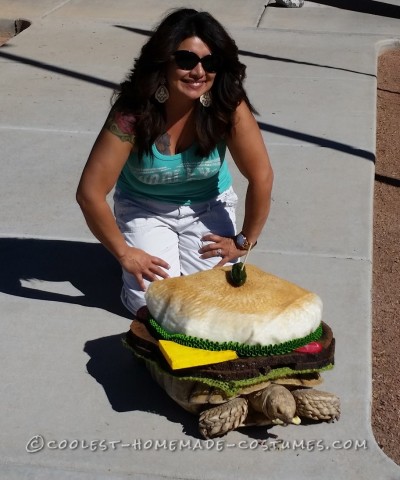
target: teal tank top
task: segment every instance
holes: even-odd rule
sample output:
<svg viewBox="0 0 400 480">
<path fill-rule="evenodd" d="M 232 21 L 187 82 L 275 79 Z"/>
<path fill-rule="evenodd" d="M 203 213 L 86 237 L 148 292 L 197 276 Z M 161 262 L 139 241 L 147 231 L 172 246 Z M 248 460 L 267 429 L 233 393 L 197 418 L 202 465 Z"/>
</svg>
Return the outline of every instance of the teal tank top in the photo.
<svg viewBox="0 0 400 480">
<path fill-rule="evenodd" d="M 129 195 L 136 195 L 174 204 L 187 205 L 210 200 L 226 190 L 232 185 L 232 178 L 226 160 L 226 143 L 219 143 L 215 149 L 206 157 L 197 154 L 195 144 L 183 152 L 173 155 L 165 155 L 159 152 L 156 146 L 152 146 L 152 155 L 144 155 L 140 161 L 136 152 L 131 153 L 117 181 L 117 187 Z"/>
</svg>

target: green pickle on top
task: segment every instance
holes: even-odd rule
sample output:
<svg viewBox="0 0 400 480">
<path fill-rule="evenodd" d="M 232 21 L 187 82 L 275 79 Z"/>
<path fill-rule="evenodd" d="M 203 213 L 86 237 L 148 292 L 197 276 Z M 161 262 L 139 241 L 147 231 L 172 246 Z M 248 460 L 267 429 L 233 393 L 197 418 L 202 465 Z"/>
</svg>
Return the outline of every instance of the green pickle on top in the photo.
<svg viewBox="0 0 400 480">
<path fill-rule="evenodd" d="M 232 268 L 230 272 L 230 279 L 233 285 L 238 286 L 243 286 L 246 281 L 247 277 L 246 268 L 243 263 L 244 262 L 238 262 L 232 266 Z"/>
</svg>

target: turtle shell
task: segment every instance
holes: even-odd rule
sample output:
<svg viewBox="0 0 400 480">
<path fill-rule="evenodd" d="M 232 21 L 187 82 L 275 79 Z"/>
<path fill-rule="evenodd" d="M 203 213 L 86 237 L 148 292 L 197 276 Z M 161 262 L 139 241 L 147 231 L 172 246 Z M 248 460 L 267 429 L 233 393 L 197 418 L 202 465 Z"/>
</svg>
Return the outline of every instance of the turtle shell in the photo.
<svg viewBox="0 0 400 480">
<path fill-rule="evenodd" d="M 234 398 L 241 396 L 246 396 L 257 391 L 262 390 L 272 383 L 282 384 L 288 388 L 311 387 L 318 385 L 322 382 L 322 378 L 318 372 L 311 374 L 305 374 L 297 376 L 278 378 L 272 381 L 261 381 L 253 385 L 240 388 L 233 395 L 229 395 L 226 391 L 220 388 L 209 385 L 198 379 L 192 378 L 183 378 L 172 375 L 159 367 L 155 361 L 144 358 L 144 362 L 152 377 L 165 392 L 178 404 L 183 408 L 191 413 L 198 414 L 208 405 L 215 405 L 222 404 Z"/>
</svg>

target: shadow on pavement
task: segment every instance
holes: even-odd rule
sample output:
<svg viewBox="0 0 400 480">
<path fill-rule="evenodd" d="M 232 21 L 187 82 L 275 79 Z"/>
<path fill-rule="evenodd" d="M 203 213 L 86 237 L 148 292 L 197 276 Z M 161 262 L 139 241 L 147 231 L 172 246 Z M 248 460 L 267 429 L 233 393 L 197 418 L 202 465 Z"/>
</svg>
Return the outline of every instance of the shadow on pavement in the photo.
<svg viewBox="0 0 400 480">
<path fill-rule="evenodd" d="M 101 244 L 73 241 L 21 238 L 0 238 L 0 293 L 38 300 L 75 304 L 89 307 L 100 308 L 125 318 L 132 318 L 132 314 L 125 309 L 120 301 L 121 281 L 121 267 Z M 200 439 L 197 429 L 197 419 L 176 405 L 152 379 L 146 368 L 135 359 L 130 351 L 121 344 L 124 333 L 87 341 L 83 350 L 91 357 L 86 366 L 88 373 L 102 386 L 113 409 L 118 412 L 133 411 L 137 410 L 151 412 L 167 417 L 170 421 L 182 424 L 185 433 Z M 83 294 L 75 296 L 48 290 L 49 285 L 64 285 L 65 281 Z M 30 282 L 35 287 L 30 289 Z"/>
<path fill-rule="evenodd" d="M 295 139 L 322 147 L 342 152 L 371 161 L 375 164 L 375 156 L 373 152 L 357 148 L 351 145 L 317 136 L 300 132 L 285 128 L 272 125 L 259 121 L 258 124 L 261 130 Z"/>
<path fill-rule="evenodd" d="M 120 295 L 122 283 L 120 265 L 101 244 L 72 241 L 23 238 L 0 238 L 0 263 L 2 267 L 0 273 L 0 292 L 11 295 L 40 300 L 68 303 L 90 307 L 100 308 L 125 318 L 132 318 L 132 314 L 125 309 L 120 300 Z M 65 293 L 64 284 L 71 284 L 71 288 L 80 291 L 73 295 Z"/>
<path fill-rule="evenodd" d="M 10 53 L 4 52 L 2 46 L 2 50 L 0 53 L 0 58 L 4 58 L 11 61 L 22 64 L 31 66 L 40 69 L 52 72 L 69 77 L 73 78 L 96 85 L 114 90 L 114 89 L 118 88 L 118 84 L 96 77 L 79 72 L 74 71 L 66 68 L 43 62 L 26 57 L 21 56 Z"/>
<path fill-rule="evenodd" d="M 239 54 L 244 56 L 271 61 L 276 61 L 284 63 L 289 63 L 299 65 L 303 65 L 322 68 L 329 69 L 353 73 L 366 76 L 375 77 L 375 75 L 357 71 L 345 68 L 331 66 L 326 64 L 320 64 L 312 62 L 301 61 L 292 59 L 287 57 L 280 57 L 262 53 L 253 52 L 245 50 L 239 50 Z"/>
<path fill-rule="evenodd" d="M 368 14 L 392 18 L 400 18 L 400 6 L 388 3 L 378 1 L 364 0 L 307 0 L 311 2 L 338 8 L 361 13 Z"/>
<path fill-rule="evenodd" d="M 123 334 L 100 338 L 86 342 L 84 350 L 91 358 L 87 364 L 87 372 L 102 386 L 113 409 L 118 412 L 135 411 L 151 412 L 165 417 L 170 421 L 181 425 L 185 434 L 196 438 L 200 438 L 197 427 L 197 417 L 188 413 L 174 402 L 157 384 L 151 377 L 145 366 L 138 361 L 129 350 L 122 345 Z"/>
</svg>

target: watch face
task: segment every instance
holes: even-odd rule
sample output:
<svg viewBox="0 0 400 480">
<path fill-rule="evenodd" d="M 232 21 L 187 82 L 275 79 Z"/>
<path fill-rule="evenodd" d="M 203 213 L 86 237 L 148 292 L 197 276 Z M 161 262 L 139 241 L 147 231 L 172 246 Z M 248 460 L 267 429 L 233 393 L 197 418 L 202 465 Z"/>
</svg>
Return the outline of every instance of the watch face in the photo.
<svg viewBox="0 0 400 480">
<path fill-rule="evenodd" d="M 243 247 L 245 245 L 246 241 L 246 239 L 243 234 L 241 234 L 241 233 L 237 235 L 236 240 L 237 244 L 241 247 Z"/>
</svg>

